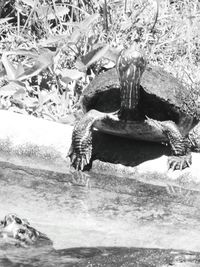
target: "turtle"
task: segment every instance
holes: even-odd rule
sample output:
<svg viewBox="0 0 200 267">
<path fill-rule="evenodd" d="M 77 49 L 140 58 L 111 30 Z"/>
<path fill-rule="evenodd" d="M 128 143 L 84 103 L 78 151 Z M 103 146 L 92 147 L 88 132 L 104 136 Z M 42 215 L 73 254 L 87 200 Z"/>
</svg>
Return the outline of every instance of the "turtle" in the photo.
<svg viewBox="0 0 200 267">
<path fill-rule="evenodd" d="M 45 234 L 44 234 L 32 227 L 28 221 L 28 220 L 20 218 L 20 217 L 13 213 L 6 215 L 2 221 L 0 223 L 0 231 L 3 238 L 9 243 L 13 243 L 18 246 L 22 247 L 26 247 L 34 245 L 41 246 L 47 245 L 52 247 L 53 243 Z"/>
<path fill-rule="evenodd" d="M 82 108 L 84 112 L 83 116 L 75 125 L 72 134 L 72 142 L 68 154 L 70 158 L 71 164 L 75 169 L 83 171 L 86 166 L 91 163 L 92 151 L 93 148 L 92 139 L 94 129 L 110 134 L 147 141 L 160 142 L 168 143 L 170 147 L 172 155 L 168 157 L 168 168 L 174 170 L 181 170 L 191 166 L 192 161 L 191 152 L 193 150 L 200 151 L 200 129 L 199 118 L 200 114 L 199 95 L 190 91 L 182 82 L 160 67 L 149 64 L 143 51 L 132 46 L 128 48 L 122 50 L 117 59 L 116 63 L 116 67 L 97 76 L 84 91 L 81 100 Z"/>
</svg>

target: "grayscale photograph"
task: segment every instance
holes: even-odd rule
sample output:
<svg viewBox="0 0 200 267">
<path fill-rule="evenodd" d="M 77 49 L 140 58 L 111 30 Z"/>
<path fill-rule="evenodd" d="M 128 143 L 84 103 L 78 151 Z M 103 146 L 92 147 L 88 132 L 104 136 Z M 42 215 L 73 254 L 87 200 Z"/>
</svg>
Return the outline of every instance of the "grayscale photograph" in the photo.
<svg viewBox="0 0 200 267">
<path fill-rule="evenodd" d="M 200 0 L 0 0 L 0 267 L 200 267 Z"/>
</svg>

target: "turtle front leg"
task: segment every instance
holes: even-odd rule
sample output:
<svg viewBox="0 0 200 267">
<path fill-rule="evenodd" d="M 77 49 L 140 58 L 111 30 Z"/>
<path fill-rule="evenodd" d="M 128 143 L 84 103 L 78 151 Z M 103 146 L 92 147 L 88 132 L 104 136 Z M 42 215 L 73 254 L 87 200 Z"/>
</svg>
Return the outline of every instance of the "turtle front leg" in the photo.
<svg viewBox="0 0 200 267">
<path fill-rule="evenodd" d="M 91 117 L 85 116 L 75 125 L 72 135 L 72 141 L 71 146 L 69 150 L 68 155 L 69 156 L 71 161 L 71 165 L 77 170 L 83 170 L 85 165 L 89 164 L 91 158 L 92 152 L 92 126 L 95 120 Z"/>
<path fill-rule="evenodd" d="M 148 118 L 147 121 L 149 124 L 160 129 L 166 136 L 171 147 L 172 155 L 168 160 L 168 165 L 169 169 L 176 170 L 180 170 L 184 169 L 188 167 L 192 164 L 191 149 L 191 145 L 188 139 L 182 135 L 179 129 L 176 124 L 172 121 L 159 121 L 151 119 Z"/>
<path fill-rule="evenodd" d="M 71 146 L 69 150 L 68 155 L 69 156 L 71 161 L 71 165 L 77 170 L 83 170 L 85 166 L 89 164 L 91 159 L 92 153 L 92 146 L 93 126 L 94 122 L 105 117 L 106 115 L 107 114 L 94 110 L 90 110 L 89 112 L 85 114 L 81 120 L 75 125 L 72 135 L 72 141 Z"/>
</svg>

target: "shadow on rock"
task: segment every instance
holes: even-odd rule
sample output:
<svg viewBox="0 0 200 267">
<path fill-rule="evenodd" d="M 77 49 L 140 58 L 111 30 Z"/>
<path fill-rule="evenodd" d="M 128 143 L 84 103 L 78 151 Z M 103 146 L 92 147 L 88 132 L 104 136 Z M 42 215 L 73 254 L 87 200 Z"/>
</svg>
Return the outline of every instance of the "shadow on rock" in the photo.
<svg viewBox="0 0 200 267">
<path fill-rule="evenodd" d="M 94 136 L 93 141 L 93 160 L 98 159 L 105 162 L 115 163 L 119 163 L 124 165 L 133 167 L 138 165 L 148 160 L 155 159 L 163 155 L 170 155 L 170 151 L 169 147 L 158 143 L 143 141 L 136 140 L 114 136 L 106 134 L 96 131 L 93 136 Z"/>
</svg>

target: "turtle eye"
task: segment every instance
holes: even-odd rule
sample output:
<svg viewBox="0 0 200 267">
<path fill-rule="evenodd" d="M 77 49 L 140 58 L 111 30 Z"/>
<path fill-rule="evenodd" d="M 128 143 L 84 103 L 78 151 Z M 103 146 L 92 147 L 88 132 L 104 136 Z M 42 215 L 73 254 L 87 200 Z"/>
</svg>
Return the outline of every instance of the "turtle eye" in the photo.
<svg viewBox="0 0 200 267">
<path fill-rule="evenodd" d="M 20 220 L 18 217 L 15 217 L 15 219 L 16 223 L 21 224 L 22 224 L 21 218 Z"/>
</svg>

